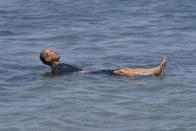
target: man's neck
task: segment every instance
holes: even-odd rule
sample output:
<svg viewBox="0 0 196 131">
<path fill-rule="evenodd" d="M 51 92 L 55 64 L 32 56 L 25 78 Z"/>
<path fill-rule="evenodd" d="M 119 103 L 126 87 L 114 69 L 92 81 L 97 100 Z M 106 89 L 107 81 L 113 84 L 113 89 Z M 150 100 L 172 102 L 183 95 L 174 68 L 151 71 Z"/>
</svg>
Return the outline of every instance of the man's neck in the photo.
<svg viewBox="0 0 196 131">
<path fill-rule="evenodd" d="M 59 64 L 61 63 L 59 61 L 55 61 L 49 66 L 54 67 Z"/>
</svg>

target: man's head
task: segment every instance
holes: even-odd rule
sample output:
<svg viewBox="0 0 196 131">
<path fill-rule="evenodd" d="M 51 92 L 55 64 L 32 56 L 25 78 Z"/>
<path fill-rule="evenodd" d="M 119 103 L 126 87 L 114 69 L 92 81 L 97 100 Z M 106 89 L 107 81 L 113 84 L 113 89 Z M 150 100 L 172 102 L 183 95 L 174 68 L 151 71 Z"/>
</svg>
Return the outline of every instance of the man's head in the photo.
<svg viewBox="0 0 196 131">
<path fill-rule="evenodd" d="M 43 50 L 40 54 L 40 59 L 44 64 L 49 65 L 51 66 L 53 63 L 54 62 L 58 62 L 60 58 L 61 57 L 57 54 L 59 53 L 57 53 L 53 50 L 49 49 L 47 49 Z"/>
</svg>

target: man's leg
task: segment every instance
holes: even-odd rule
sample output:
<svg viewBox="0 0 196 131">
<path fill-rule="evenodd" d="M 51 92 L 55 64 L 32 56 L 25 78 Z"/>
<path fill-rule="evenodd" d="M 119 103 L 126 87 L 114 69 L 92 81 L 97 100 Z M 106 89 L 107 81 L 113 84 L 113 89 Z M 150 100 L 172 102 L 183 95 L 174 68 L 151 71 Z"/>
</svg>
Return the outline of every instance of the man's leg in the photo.
<svg viewBox="0 0 196 131">
<path fill-rule="evenodd" d="M 164 71 L 164 70 L 166 63 L 166 58 L 165 56 L 161 64 L 157 67 L 150 69 L 137 68 L 135 69 L 127 68 L 123 68 L 119 70 L 114 71 L 114 73 L 124 76 L 131 77 L 147 76 L 157 76 L 163 73 Z"/>
</svg>

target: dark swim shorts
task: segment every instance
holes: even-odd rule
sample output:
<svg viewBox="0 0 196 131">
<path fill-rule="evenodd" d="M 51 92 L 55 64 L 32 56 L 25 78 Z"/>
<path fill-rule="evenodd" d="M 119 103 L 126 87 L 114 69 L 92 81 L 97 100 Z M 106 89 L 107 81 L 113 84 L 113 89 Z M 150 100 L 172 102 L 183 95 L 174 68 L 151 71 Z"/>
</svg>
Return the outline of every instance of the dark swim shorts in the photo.
<svg viewBox="0 0 196 131">
<path fill-rule="evenodd" d="M 102 73 L 107 74 L 108 74 L 112 75 L 116 73 L 113 72 L 116 70 L 98 70 L 94 71 L 91 71 L 88 73 L 93 74 L 104 74 Z"/>
</svg>

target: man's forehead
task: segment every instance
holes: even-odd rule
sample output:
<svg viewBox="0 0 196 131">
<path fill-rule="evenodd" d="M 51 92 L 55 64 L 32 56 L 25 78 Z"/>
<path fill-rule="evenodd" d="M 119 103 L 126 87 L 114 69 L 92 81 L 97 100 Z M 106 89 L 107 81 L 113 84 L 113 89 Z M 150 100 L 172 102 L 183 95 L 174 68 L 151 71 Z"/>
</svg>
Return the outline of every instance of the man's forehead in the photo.
<svg viewBox="0 0 196 131">
<path fill-rule="evenodd" d="M 46 49 L 41 52 L 43 53 L 47 53 L 53 51 L 50 49 Z"/>
</svg>

